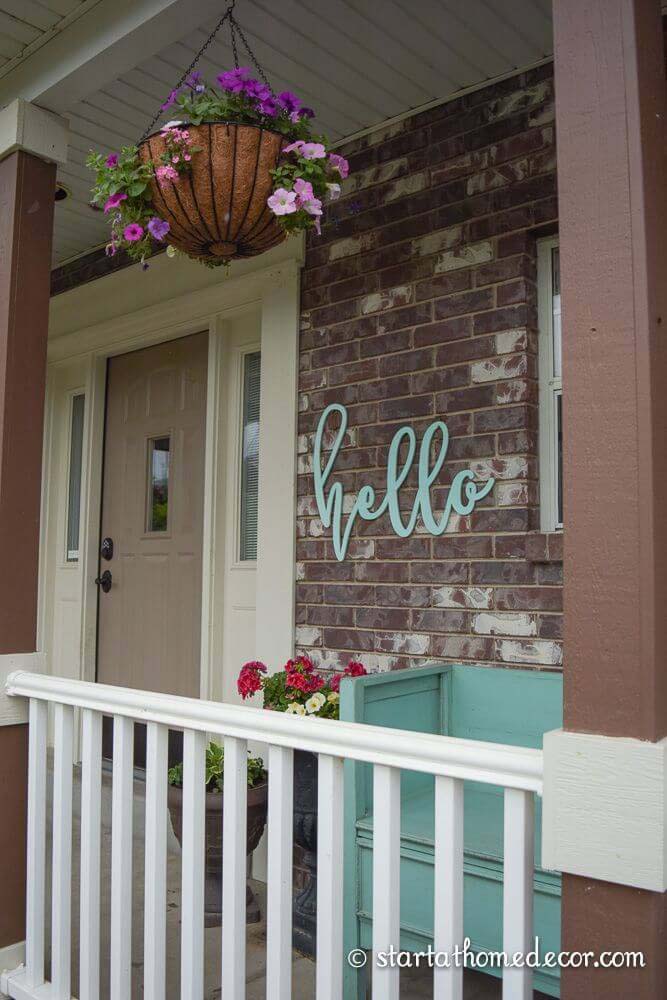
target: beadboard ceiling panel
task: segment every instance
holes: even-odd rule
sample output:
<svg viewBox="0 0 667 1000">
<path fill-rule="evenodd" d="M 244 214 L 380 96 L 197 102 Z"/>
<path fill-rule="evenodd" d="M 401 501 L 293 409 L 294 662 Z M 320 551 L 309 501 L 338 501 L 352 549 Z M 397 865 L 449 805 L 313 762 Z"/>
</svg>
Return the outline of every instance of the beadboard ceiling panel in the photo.
<svg viewBox="0 0 667 1000">
<path fill-rule="evenodd" d="M 317 110 L 316 126 L 336 141 L 418 107 L 543 60 L 552 54 L 551 0 L 279 0 L 238 0 L 235 14 L 275 90 L 292 89 Z M 189 26 L 180 39 L 97 87 L 93 78 L 87 96 L 67 109 L 72 131 L 69 163 L 58 172 L 61 180 L 72 190 L 72 197 L 57 205 L 54 259 L 59 263 L 105 242 L 105 220 L 88 206 L 90 177 L 83 163 L 90 147 L 107 151 L 135 142 L 210 31 L 216 19 L 197 17 L 200 0 L 191 0 Z M 36 44 L 40 34 L 54 29 L 59 19 L 86 5 L 70 0 L 0 0 L 0 60 L 20 58 L 21 46 Z M 224 29 L 201 60 L 200 68 L 211 81 L 221 69 L 233 66 L 232 53 Z"/>
<path fill-rule="evenodd" d="M 99 0 L 0 0 L 0 78 L 8 73 L 26 57 L 51 40 L 55 35 L 64 30 Z"/>
</svg>

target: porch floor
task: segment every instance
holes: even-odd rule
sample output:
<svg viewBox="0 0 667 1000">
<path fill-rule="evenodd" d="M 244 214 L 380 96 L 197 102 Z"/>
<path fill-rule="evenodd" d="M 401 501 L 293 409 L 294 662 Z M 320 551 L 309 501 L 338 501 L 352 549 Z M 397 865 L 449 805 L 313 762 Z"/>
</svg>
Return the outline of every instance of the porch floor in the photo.
<svg viewBox="0 0 667 1000">
<path fill-rule="evenodd" d="M 143 998 L 143 902 L 145 783 L 137 778 L 134 784 L 133 872 L 134 880 L 132 923 L 133 953 L 132 1000 Z M 167 1000 L 178 1000 L 180 993 L 180 907 L 181 851 L 170 826 L 168 832 L 167 883 Z M 111 830 L 111 775 L 107 772 L 103 774 L 101 871 L 102 883 L 101 1000 L 109 999 L 109 941 Z M 78 996 L 79 901 L 80 818 L 80 769 L 75 768 L 73 814 L 72 942 L 72 995 Z M 266 927 L 263 919 L 260 923 L 247 925 L 247 1000 L 264 1000 L 266 993 L 265 971 Z M 216 1000 L 221 996 L 220 927 L 205 929 L 205 1000 Z M 315 963 L 295 952 L 293 963 L 293 1000 L 313 1000 L 315 993 Z M 402 971 L 401 1000 L 427 1000 L 432 997 L 432 977 L 428 968 Z M 501 982 L 493 977 L 466 971 L 464 979 L 464 1000 L 495 1000 L 501 996 Z M 255 882 L 253 886 L 264 914 L 265 885 Z M 47 886 L 50 886 L 50 870 L 47 870 Z M 51 802 L 49 802 L 49 825 L 51 818 Z M 46 910 L 50 915 L 50 899 Z M 51 928 L 47 926 L 47 942 Z"/>
</svg>

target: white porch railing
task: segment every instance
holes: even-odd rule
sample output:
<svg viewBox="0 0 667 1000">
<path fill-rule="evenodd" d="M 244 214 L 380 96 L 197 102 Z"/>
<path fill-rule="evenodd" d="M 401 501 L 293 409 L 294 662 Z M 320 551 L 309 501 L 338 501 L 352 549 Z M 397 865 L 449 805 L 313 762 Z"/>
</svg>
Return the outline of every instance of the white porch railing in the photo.
<svg viewBox="0 0 667 1000">
<path fill-rule="evenodd" d="M 246 967 L 246 753 L 248 740 L 269 744 L 266 1000 L 287 1000 L 291 997 L 292 845 L 292 750 L 310 750 L 319 756 L 317 953 L 316 1000 L 343 1000 L 343 760 L 348 759 L 374 764 L 373 951 L 399 947 L 400 770 L 405 769 L 435 775 L 435 951 L 446 952 L 463 943 L 463 781 L 467 779 L 505 787 L 503 950 L 509 954 L 532 950 L 532 929 L 534 796 L 542 791 L 542 752 L 535 750 L 284 714 L 19 672 L 7 679 L 8 694 L 29 699 L 29 755 L 26 965 L 2 978 L 2 989 L 16 1000 L 69 1000 L 71 993 L 72 756 L 75 708 L 82 712 L 79 1000 L 98 1000 L 100 993 L 100 871 L 102 715 L 113 715 L 110 1000 L 128 1000 L 131 994 L 133 722 L 147 723 L 144 942 L 144 998 L 164 1000 L 166 957 L 167 730 L 184 730 L 181 934 L 181 998 L 199 1000 L 204 993 L 204 765 L 207 734 L 224 737 L 225 797 L 223 840 L 222 1000 L 244 1000 Z M 53 705 L 54 761 L 52 863 L 51 983 L 45 983 L 46 822 L 47 726 L 49 702 Z M 531 970 L 514 968 L 503 971 L 503 1000 L 527 1000 L 532 994 Z M 434 969 L 434 997 L 438 1000 L 462 998 L 462 968 Z M 372 967 L 373 1000 L 399 1000 L 399 969 Z"/>
</svg>

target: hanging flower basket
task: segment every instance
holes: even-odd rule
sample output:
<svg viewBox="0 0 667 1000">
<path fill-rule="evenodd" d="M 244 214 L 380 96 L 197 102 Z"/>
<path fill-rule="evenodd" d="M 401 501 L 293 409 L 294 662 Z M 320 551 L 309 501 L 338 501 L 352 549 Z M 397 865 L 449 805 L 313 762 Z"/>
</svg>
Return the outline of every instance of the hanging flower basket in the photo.
<svg viewBox="0 0 667 1000">
<path fill-rule="evenodd" d="M 261 253 L 280 243 L 289 233 L 314 229 L 319 235 L 325 203 L 340 196 L 340 180 L 348 175 L 347 160 L 328 150 L 325 138 L 313 134 L 311 121 L 315 113 L 290 92 L 273 93 L 233 15 L 233 2 L 137 144 L 108 155 L 91 153 L 86 164 L 97 173 L 92 202 L 109 216 L 111 235 L 106 252 L 111 255 L 122 249 L 143 265 L 161 244 L 167 244 L 170 257 L 179 251 L 212 267 Z M 236 68 L 218 75 L 214 86 L 207 85 L 193 67 L 218 30 L 228 22 Z M 236 58 L 239 37 L 256 67 L 258 77 L 247 67 L 239 67 Z M 173 108 L 181 117 L 152 132 L 161 114 Z"/>
<path fill-rule="evenodd" d="M 178 182 L 154 176 L 151 181 L 151 201 L 157 215 L 169 224 L 168 242 L 177 249 L 196 259 L 211 263 L 260 254 L 283 241 L 288 234 L 267 203 L 276 187 L 272 173 L 278 166 L 286 139 L 279 133 L 254 125 L 207 122 L 185 127 L 199 151 L 192 156 L 191 169 L 179 176 Z M 140 144 L 139 151 L 142 163 L 161 162 L 168 152 L 168 136 L 159 131 Z"/>
</svg>

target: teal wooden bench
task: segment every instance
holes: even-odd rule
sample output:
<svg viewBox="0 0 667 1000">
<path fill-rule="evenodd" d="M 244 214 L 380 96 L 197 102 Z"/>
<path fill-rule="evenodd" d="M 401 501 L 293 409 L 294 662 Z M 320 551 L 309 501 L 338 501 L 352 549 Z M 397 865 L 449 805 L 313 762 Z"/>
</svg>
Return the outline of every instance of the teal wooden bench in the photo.
<svg viewBox="0 0 667 1000">
<path fill-rule="evenodd" d="M 370 675 L 341 685 L 341 716 L 342 720 L 528 747 L 541 747 L 544 732 L 562 726 L 562 676 L 555 673 L 433 663 L 423 668 Z M 475 951 L 502 950 L 503 832 L 503 789 L 474 782 L 464 783 L 464 931 Z M 401 950 L 422 951 L 433 941 L 433 901 L 434 778 L 413 772 L 401 773 Z M 373 840 L 372 772 L 370 765 L 347 762 L 345 785 L 345 954 L 354 948 L 370 949 L 372 944 L 372 862 Z M 536 809 L 536 863 L 534 885 L 534 925 L 541 952 L 560 950 L 560 875 L 540 868 L 541 804 L 539 800 Z M 559 970 L 539 968 L 535 971 L 534 988 L 551 996 L 559 996 Z M 366 969 L 359 973 L 346 967 L 345 998 L 365 997 Z M 489 970 L 490 974 L 501 976 L 501 970 Z"/>
</svg>

